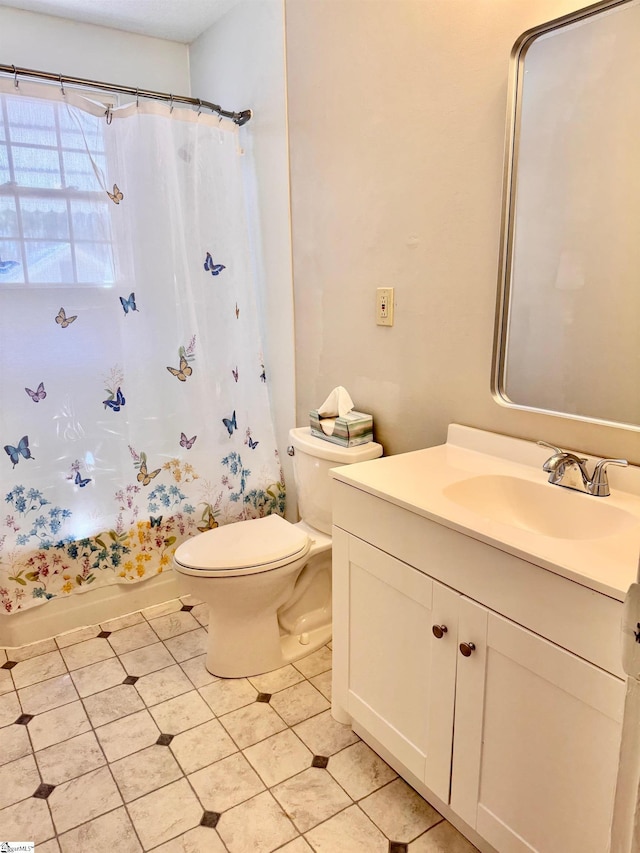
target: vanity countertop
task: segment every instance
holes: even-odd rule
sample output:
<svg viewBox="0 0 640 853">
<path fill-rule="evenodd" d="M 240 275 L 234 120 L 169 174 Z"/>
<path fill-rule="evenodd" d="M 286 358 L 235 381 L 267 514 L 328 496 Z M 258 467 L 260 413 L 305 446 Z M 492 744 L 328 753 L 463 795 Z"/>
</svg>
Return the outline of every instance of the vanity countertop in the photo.
<svg viewBox="0 0 640 853">
<path fill-rule="evenodd" d="M 595 497 L 548 483 L 541 464 L 552 452 L 531 442 L 452 424 L 449 428 L 447 444 L 332 469 L 333 478 L 567 578 L 582 585 L 621 601 L 637 576 L 640 551 L 640 469 L 635 467 L 610 469 L 611 495 L 605 498 Z M 500 520 L 503 512 L 510 516 L 508 521 Z M 618 484 L 624 484 L 630 491 L 623 491 Z"/>
</svg>

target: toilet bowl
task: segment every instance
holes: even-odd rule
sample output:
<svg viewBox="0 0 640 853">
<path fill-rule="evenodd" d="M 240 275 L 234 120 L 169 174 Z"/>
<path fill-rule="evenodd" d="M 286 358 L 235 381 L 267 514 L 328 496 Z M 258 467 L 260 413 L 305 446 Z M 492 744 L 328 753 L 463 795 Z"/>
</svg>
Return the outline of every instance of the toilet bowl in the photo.
<svg viewBox="0 0 640 853">
<path fill-rule="evenodd" d="M 230 524 L 197 535 L 181 544 L 175 551 L 174 564 L 182 589 L 209 605 L 207 669 L 217 676 L 228 678 L 255 675 L 277 669 L 318 649 L 331 639 L 331 549 L 330 468 L 379 457 L 383 447 L 373 442 L 355 448 L 345 448 L 311 436 L 309 428 L 290 430 L 294 459 L 294 472 L 302 520 L 294 525 L 276 514 Z"/>
</svg>

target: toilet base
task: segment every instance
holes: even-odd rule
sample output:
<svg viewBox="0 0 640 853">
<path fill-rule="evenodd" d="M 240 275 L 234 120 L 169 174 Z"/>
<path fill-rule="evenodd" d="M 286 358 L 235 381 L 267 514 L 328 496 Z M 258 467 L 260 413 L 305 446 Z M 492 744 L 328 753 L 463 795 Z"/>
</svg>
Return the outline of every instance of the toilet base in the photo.
<svg viewBox="0 0 640 853">
<path fill-rule="evenodd" d="M 298 660 L 316 651 L 330 641 L 332 636 L 332 627 L 331 623 L 325 626 L 319 627 L 307 633 L 306 637 L 309 641 L 305 643 L 300 643 L 300 636 L 304 637 L 305 635 L 296 636 L 286 635 L 281 637 L 281 643 L 283 658 L 283 666 Z"/>
<path fill-rule="evenodd" d="M 261 657 L 262 666 L 248 666 L 238 669 L 238 663 L 229 664 L 226 656 L 223 661 L 212 644 L 205 660 L 206 669 L 212 674 L 220 678 L 236 678 L 256 676 L 278 669 L 301 659 L 313 653 L 330 641 L 332 637 L 332 624 L 330 623 L 300 635 L 282 634 L 276 647 L 271 647 L 271 657 Z"/>
</svg>

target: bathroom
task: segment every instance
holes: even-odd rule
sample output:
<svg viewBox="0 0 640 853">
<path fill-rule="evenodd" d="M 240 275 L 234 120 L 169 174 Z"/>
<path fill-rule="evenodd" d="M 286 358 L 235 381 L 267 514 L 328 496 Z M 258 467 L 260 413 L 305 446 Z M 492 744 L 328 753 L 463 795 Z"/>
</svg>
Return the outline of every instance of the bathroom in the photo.
<svg viewBox="0 0 640 853">
<path fill-rule="evenodd" d="M 345 385 L 359 408 L 374 415 L 375 436 L 389 455 L 442 444 L 452 422 L 640 463 L 637 435 L 629 430 L 498 406 L 490 390 L 502 197 L 503 160 L 509 55 L 514 41 L 524 30 L 583 7 L 568 0 L 393 0 L 246 0 L 220 5 L 220 18 L 187 35 L 128 29 L 125 3 L 121 26 L 107 20 L 80 21 L 72 4 L 24 3 L 0 4 L 0 40 L 4 63 L 165 92 L 195 95 L 233 109 L 252 108 L 254 115 L 246 131 L 255 165 L 264 274 L 263 305 L 265 347 L 277 440 L 284 469 L 290 518 L 295 518 L 292 467 L 286 452 L 289 428 L 307 423 L 309 414 L 335 385 Z M 191 827 L 143 843 L 128 833 L 129 819 L 120 811 L 110 830 L 125 849 L 181 849 L 173 839 L 191 832 L 184 850 L 240 850 L 217 837 Z M 399 850 L 458 852 L 459 839 L 429 842 L 438 826 L 406 836 L 384 835 Z M 395 287 L 395 325 L 388 329 L 374 324 L 375 289 L 382 286 Z M 67 846 L 42 833 L 35 848 L 50 853 L 77 844 L 83 820 L 66 824 Z M 300 852 L 312 848 L 303 840 L 286 838 L 261 849 Z M 168 2 L 149 3 L 147 18 L 162 26 Z M 319 673 L 308 669 L 308 679 L 319 679 L 327 671 L 321 661 Z M 163 604 L 163 596 L 130 609 Z M 349 853 L 345 846 L 319 849 Z"/>
</svg>

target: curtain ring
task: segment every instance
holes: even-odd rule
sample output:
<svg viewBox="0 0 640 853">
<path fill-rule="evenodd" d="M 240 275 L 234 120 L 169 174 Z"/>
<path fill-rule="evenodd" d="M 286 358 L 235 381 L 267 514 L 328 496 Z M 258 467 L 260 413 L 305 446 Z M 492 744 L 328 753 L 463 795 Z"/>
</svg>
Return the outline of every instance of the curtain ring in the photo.
<svg viewBox="0 0 640 853">
<path fill-rule="evenodd" d="M 13 67 L 14 75 L 14 84 L 16 89 L 19 89 L 18 74 L 15 64 L 11 67 Z"/>
<path fill-rule="evenodd" d="M 174 109 L 173 99 L 173 95 L 171 93 L 170 96 L 170 114 L 172 114 Z"/>
<path fill-rule="evenodd" d="M 136 108 L 139 108 L 139 88 L 136 88 Z"/>
<path fill-rule="evenodd" d="M 106 109 L 105 112 L 106 124 L 109 125 L 112 123 L 113 114 L 112 111 L 110 104 Z"/>
<path fill-rule="evenodd" d="M 64 98 L 65 96 L 66 98 L 66 93 L 64 88 L 62 75 L 60 73 L 59 78 L 59 80 L 61 92 Z"/>
<path fill-rule="evenodd" d="M 200 116 L 202 109 L 202 102 L 199 98 L 198 101 L 198 110 L 197 115 Z"/>
</svg>

